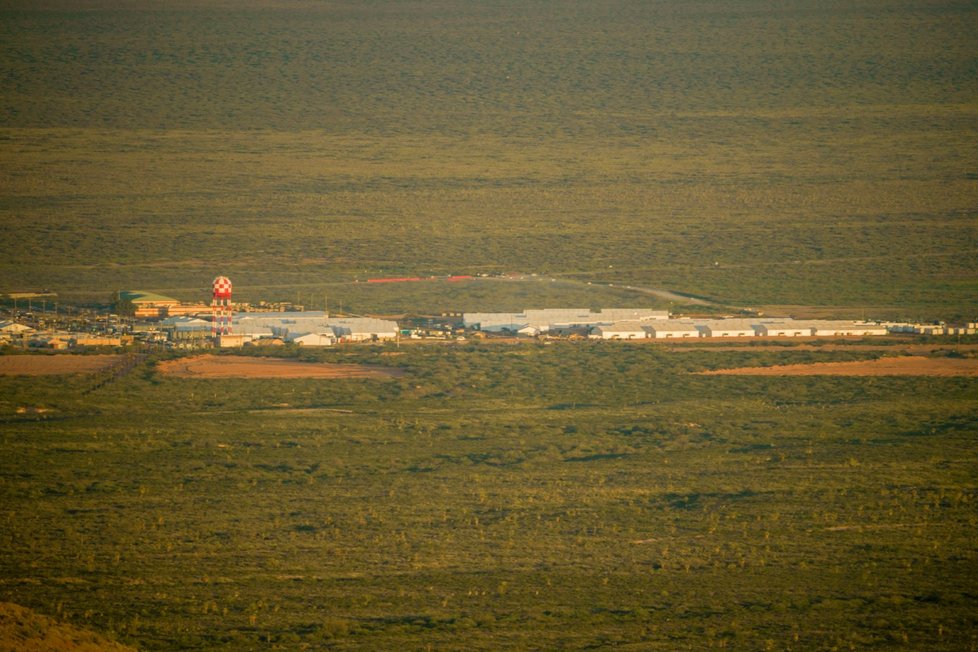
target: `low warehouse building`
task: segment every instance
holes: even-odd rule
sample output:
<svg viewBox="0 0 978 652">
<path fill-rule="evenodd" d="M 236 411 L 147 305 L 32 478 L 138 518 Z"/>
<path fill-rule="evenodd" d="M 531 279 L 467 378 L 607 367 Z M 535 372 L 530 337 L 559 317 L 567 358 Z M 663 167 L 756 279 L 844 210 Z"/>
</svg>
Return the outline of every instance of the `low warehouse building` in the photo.
<svg viewBox="0 0 978 652">
<path fill-rule="evenodd" d="M 753 323 L 747 320 L 735 319 L 717 319 L 715 320 L 704 320 L 694 322 L 697 328 L 702 332 L 704 337 L 754 337 L 756 333 Z"/>
<path fill-rule="evenodd" d="M 184 342 L 195 341 L 200 342 L 212 335 L 213 326 L 212 322 L 198 318 L 186 317 L 171 317 L 163 320 L 160 325 L 161 331 L 166 334 L 168 339 L 172 342 Z"/>
<path fill-rule="evenodd" d="M 843 320 L 810 320 L 812 321 L 799 322 L 811 330 L 812 335 L 821 337 L 832 336 L 836 337 L 885 335 L 889 332 L 885 325 Z"/>
<path fill-rule="evenodd" d="M 683 320 L 663 320 L 646 321 L 643 326 L 651 338 L 658 339 L 667 339 L 674 338 L 678 339 L 693 338 L 698 338 L 702 336 L 700 331 L 691 321 Z"/>
<path fill-rule="evenodd" d="M 119 291 L 116 297 L 115 308 L 117 313 L 133 316 L 139 318 L 158 318 L 165 317 L 169 308 L 181 304 L 177 299 L 142 290 L 131 290 L 129 291 Z"/>
<path fill-rule="evenodd" d="M 397 323 L 393 321 L 367 317 L 361 318 L 327 318 L 327 324 L 335 334 L 339 341 L 351 341 L 355 342 L 377 340 L 395 340 L 399 334 L 399 329 Z"/>
<path fill-rule="evenodd" d="M 93 347 L 100 346 L 121 346 L 131 344 L 133 340 L 132 336 L 83 334 L 79 333 L 74 336 L 70 341 L 71 346 L 84 347 L 89 346 Z"/>
<path fill-rule="evenodd" d="M 289 336 L 286 341 L 299 346 L 333 346 L 336 342 L 336 338 L 331 329 L 327 332 L 315 333 L 308 333 L 294 334 Z"/>
<path fill-rule="evenodd" d="M 490 332 L 497 332 L 506 330 L 516 332 L 521 328 L 528 325 L 529 321 L 524 313 L 465 313 L 463 316 L 463 324 L 465 328 L 474 329 Z"/>
<path fill-rule="evenodd" d="M 591 338 L 607 340 L 646 339 L 648 335 L 641 322 L 637 321 L 622 321 L 611 324 L 597 326 L 592 330 Z"/>
<path fill-rule="evenodd" d="M 620 308 L 604 309 L 594 313 L 588 309 L 527 309 L 520 313 L 463 313 L 463 324 L 465 328 L 493 332 L 505 331 L 520 332 L 527 327 L 531 328 L 530 332 L 543 333 L 555 330 L 565 330 L 584 327 L 607 326 L 626 321 L 647 321 L 657 319 L 667 319 L 669 315 L 668 311 L 631 308 Z"/>
<path fill-rule="evenodd" d="M 132 290 L 128 291 L 118 291 L 116 298 L 115 307 L 118 314 L 124 314 L 143 319 L 158 319 L 173 316 L 189 315 L 206 313 L 211 310 L 209 306 L 199 303 L 185 303 L 173 298 L 151 292 L 139 290 Z"/>
<path fill-rule="evenodd" d="M 11 337 L 15 336 L 20 337 L 33 333 L 35 329 L 12 321 L 4 321 L 0 323 L 0 333 Z"/>
<path fill-rule="evenodd" d="M 782 321 L 766 321 L 755 324 L 754 327 L 758 336 L 781 337 L 788 337 L 811 336 L 812 330 L 792 320 L 784 320 Z"/>
<path fill-rule="evenodd" d="M 600 319 L 600 323 L 614 323 L 620 321 L 639 321 L 664 320 L 669 318 L 669 312 L 664 310 L 637 309 L 631 308 L 612 308 L 608 309 L 601 309 L 596 313 L 592 313 L 590 317 Z"/>
<path fill-rule="evenodd" d="M 279 337 L 289 341 L 295 337 L 311 334 L 332 334 L 339 341 L 363 341 L 396 339 L 399 331 L 397 323 L 393 321 L 366 317 L 329 317 L 324 311 L 307 311 L 309 312 L 239 313 L 234 316 L 232 329 L 234 333 L 240 333 L 263 337 L 272 336 Z"/>
</svg>

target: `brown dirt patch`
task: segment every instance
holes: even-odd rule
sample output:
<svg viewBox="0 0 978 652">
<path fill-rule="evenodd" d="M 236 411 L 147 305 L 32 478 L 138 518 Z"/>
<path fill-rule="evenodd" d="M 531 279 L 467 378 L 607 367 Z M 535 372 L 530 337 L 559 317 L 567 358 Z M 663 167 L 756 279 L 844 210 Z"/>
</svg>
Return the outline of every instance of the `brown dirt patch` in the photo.
<svg viewBox="0 0 978 652">
<path fill-rule="evenodd" d="M 829 362 L 806 364 L 783 365 L 767 367 L 749 367 L 699 372 L 704 375 L 799 376 L 825 375 L 832 376 L 961 376 L 978 377 L 978 358 L 931 358 L 919 356 L 905 356 L 883 358 L 875 360 L 844 362 Z"/>
<path fill-rule="evenodd" d="M 270 358 L 255 358 L 243 356 L 225 356 L 204 355 L 162 362 L 158 367 L 162 374 L 188 378 L 315 378 L 330 379 L 353 378 L 390 378 L 402 375 L 402 371 L 398 369 L 348 364 L 316 363 Z"/>
<path fill-rule="evenodd" d="M 91 374 L 113 366 L 121 362 L 125 356 L 119 355 L 79 355 L 62 354 L 58 355 L 14 355 L 0 356 L 0 376 L 8 376 L 21 375 L 28 376 L 80 374 Z"/>
</svg>

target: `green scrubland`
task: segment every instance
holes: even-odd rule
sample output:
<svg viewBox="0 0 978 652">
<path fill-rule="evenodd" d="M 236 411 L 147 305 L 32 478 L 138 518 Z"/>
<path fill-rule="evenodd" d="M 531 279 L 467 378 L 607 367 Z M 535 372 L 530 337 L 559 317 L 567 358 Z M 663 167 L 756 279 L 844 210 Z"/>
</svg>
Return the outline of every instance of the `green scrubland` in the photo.
<svg viewBox="0 0 978 652">
<path fill-rule="evenodd" d="M 668 305 L 669 300 L 625 287 L 677 289 L 727 306 L 844 316 L 974 320 L 978 291 L 978 67 L 974 2 L 705 0 L 701 2 L 276 2 L 208 3 L 192 0 L 155 7 L 128 1 L 7 0 L 0 13 L 0 292 L 51 288 L 62 302 L 108 302 L 116 289 L 146 289 L 188 300 L 207 299 L 211 278 L 228 275 L 240 300 L 286 300 L 362 313 Z M 201 380 L 164 377 L 150 361 L 96 391 L 90 378 L 0 378 L 0 598 L 144 649 L 559 649 L 563 648 L 700 649 L 975 648 L 976 479 L 974 378 L 703 378 L 686 372 L 720 367 L 859 358 L 867 351 L 689 351 L 585 343 L 380 347 L 282 355 L 404 367 L 406 375 L 389 381 Z M 366 277 L 536 272 L 531 281 L 488 280 L 367 287 Z"/>
<path fill-rule="evenodd" d="M 439 344 L 291 353 L 303 359 L 396 366 L 407 373 L 391 380 L 206 380 L 165 377 L 150 363 L 90 394 L 91 381 L 3 378 L 2 483 L 2 597 L 146 649 L 277 649 L 506 648 L 580 648 L 612 644 L 646 649 L 891 647 L 966 648 L 974 644 L 973 588 L 978 559 L 973 533 L 976 522 L 975 378 L 696 377 L 688 372 L 728 366 L 862 359 L 881 352 L 678 350 L 623 343 Z"/>
<path fill-rule="evenodd" d="M 754 0 L 677 5 L 669 3 L 506 3 L 475 7 L 467 3 L 247 4 L 217 8 L 191 2 L 173 9 L 9 3 L 3 10 L 2 89 L 0 96 L 0 218 L 5 226 L 0 273 L 5 288 L 51 286 L 69 300 L 108 300 L 108 290 L 139 287 L 198 299 L 218 272 L 232 276 L 243 298 L 293 299 L 297 288 L 318 299 L 328 292 L 355 310 L 389 312 L 454 308 L 459 296 L 417 297 L 414 287 L 368 299 L 350 283 L 357 278 L 398 274 L 528 272 L 677 289 L 738 306 L 826 306 L 912 318 L 973 317 L 976 286 L 978 115 L 973 7 L 966 3 L 859 2 L 830 7 Z M 632 297 L 596 297 L 623 306 Z M 498 296 L 509 310 L 521 297 Z"/>
</svg>

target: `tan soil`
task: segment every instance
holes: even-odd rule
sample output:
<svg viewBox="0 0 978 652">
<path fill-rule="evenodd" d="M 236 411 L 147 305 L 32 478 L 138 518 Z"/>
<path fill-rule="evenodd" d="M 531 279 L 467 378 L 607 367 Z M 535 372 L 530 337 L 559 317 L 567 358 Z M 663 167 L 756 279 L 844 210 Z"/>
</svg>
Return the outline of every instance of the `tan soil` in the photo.
<svg viewBox="0 0 978 652">
<path fill-rule="evenodd" d="M 256 358 L 241 356 L 225 356 L 204 355 L 163 362 L 158 367 L 159 371 L 166 375 L 189 378 L 317 378 L 329 379 L 350 378 L 388 378 L 402 375 L 401 370 L 396 369 L 347 364 L 314 363 L 270 358 Z"/>
<path fill-rule="evenodd" d="M 767 376 L 805 376 L 818 375 L 841 376 L 961 376 L 978 377 L 978 358 L 931 358 L 919 356 L 881 358 L 877 360 L 784 365 L 767 367 L 749 367 L 699 372 L 700 375 L 744 375 Z"/>
<path fill-rule="evenodd" d="M 120 362 L 125 357 L 120 355 L 89 355 L 83 356 L 77 355 L 60 354 L 56 355 L 14 355 L 0 356 L 0 376 L 24 375 L 29 376 L 74 374 L 79 373 L 90 374 L 111 367 Z"/>
</svg>

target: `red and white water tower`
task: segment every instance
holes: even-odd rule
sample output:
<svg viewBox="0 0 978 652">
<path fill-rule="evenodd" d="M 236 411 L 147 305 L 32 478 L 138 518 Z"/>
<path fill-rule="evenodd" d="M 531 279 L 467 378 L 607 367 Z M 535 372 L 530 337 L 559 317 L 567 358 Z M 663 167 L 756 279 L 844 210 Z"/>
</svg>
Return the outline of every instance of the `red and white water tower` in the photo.
<svg viewBox="0 0 978 652">
<path fill-rule="evenodd" d="M 232 284 L 228 277 L 220 276 L 214 279 L 212 286 L 213 291 L 211 304 L 213 317 L 212 324 L 212 336 L 230 335 L 232 331 L 232 308 L 231 304 Z"/>
</svg>

